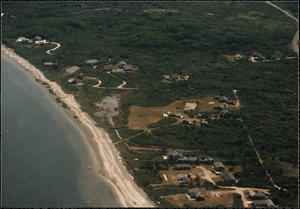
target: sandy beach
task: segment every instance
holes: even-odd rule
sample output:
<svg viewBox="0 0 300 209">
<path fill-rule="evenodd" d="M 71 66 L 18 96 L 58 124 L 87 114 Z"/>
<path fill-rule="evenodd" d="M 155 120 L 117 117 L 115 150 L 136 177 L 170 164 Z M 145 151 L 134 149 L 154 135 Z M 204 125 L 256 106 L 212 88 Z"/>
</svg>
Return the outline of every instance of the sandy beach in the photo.
<svg viewBox="0 0 300 209">
<path fill-rule="evenodd" d="M 13 50 L 8 48 L 1 44 L 1 51 L 8 56 L 29 70 L 33 75 L 37 79 L 48 84 L 50 88 L 70 109 L 73 115 L 78 117 L 79 122 L 90 136 L 93 141 L 97 143 L 98 149 L 98 153 L 103 163 L 106 173 L 105 177 L 115 189 L 116 193 L 118 194 L 119 200 L 123 207 L 154 207 L 154 205 L 149 199 L 143 190 L 137 186 L 132 177 L 128 172 L 125 167 L 122 160 L 118 158 L 119 154 L 115 148 L 110 138 L 106 132 L 101 128 L 97 127 L 95 121 L 92 120 L 87 113 L 81 111 L 81 106 L 75 101 L 74 95 L 70 94 L 65 94 L 57 83 L 48 80 L 40 70 L 36 68 L 30 63 L 26 60 L 16 54 Z"/>
</svg>

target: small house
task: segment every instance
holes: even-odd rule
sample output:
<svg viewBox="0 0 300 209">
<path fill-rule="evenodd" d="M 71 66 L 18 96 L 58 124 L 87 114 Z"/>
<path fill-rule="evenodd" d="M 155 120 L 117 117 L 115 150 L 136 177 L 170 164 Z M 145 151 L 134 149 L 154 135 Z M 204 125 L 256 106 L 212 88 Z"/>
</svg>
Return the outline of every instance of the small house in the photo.
<svg viewBox="0 0 300 209">
<path fill-rule="evenodd" d="M 231 112 L 228 110 L 223 110 L 220 112 L 220 116 L 223 118 L 227 118 L 231 117 Z"/>
<path fill-rule="evenodd" d="M 169 118 L 170 117 L 181 117 L 181 114 L 179 113 L 167 112 Z"/>
<path fill-rule="evenodd" d="M 225 168 L 222 162 L 216 161 L 218 162 L 214 162 L 213 165 L 213 166 L 216 171 L 220 171 L 222 172 L 226 169 Z"/>
<path fill-rule="evenodd" d="M 264 200 L 254 200 L 252 204 L 254 208 L 269 207 L 275 207 L 274 202 L 273 204 L 272 200 L 268 199 Z"/>
<path fill-rule="evenodd" d="M 85 75 L 84 73 L 79 73 L 79 76 L 78 74 L 77 78 L 82 79 L 86 76 Z"/>
<path fill-rule="evenodd" d="M 242 60 L 243 59 L 242 55 L 238 54 L 235 56 L 235 60 L 238 61 Z"/>
<path fill-rule="evenodd" d="M 20 44 L 24 44 L 29 43 L 29 39 L 24 37 L 19 37 L 16 41 L 16 43 Z"/>
<path fill-rule="evenodd" d="M 121 61 L 120 63 L 119 61 L 118 67 L 121 69 L 123 69 L 124 65 L 125 65 L 127 64 L 123 61 Z"/>
<path fill-rule="evenodd" d="M 134 69 L 134 67 L 133 66 L 129 64 L 125 64 L 123 67 L 124 72 L 125 71 L 129 71 Z"/>
<path fill-rule="evenodd" d="M 176 81 L 179 77 L 177 73 L 173 73 L 169 75 L 169 81 Z"/>
<path fill-rule="evenodd" d="M 227 184 L 232 184 L 236 183 L 237 180 L 236 179 L 232 173 L 223 173 L 222 176 L 223 181 Z"/>
<path fill-rule="evenodd" d="M 205 200 L 204 196 L 200 193 L 199 188 L 191 188 L 193 189 L 189 189 L 188 192 L 189 199 L 192 199 L 198 201 Z"/>
<path fill-rule="evenodd" d="M 218 101 L 219 99 L 219 102 L 227 102 L 228 101 L 227 97 L 223 96 L 219 97 Z"/>
<path fill-rule="evenodd" d="M 181 120 L 180 123 L 183 124 L 192 125 L 192 122 L 189 120 L 185 118 Z"/>
<path fill-rule="evenodd" d="M 74 78 L 70 78 L 68 81 L 69 84 L 76 84 L 76 80 Z"/>
<path fill-rule="evenodd" d="M 34 39 L 37 41 L 41 41 L 43 39 L 39 36 L 36 36 Z"/>
<path fill-rule="evenodd" d="M 226 106 L 223 102 L 222 104 L 214 106 L 213 109 L 218 110 L 223 110 L 227 107 Z"/>
<path fill-rule="evenodd" d="M 179 174 L 178 176 L 178 180 L 180 184 L 188 184 L 189 183 L 189 179 L 186 174 Z"/>
<path fill-rule="evenodd" d="M 173 170 L 190 170 L 191 166 L 190 164 L 177 164 L 173 165 Z"/>
<path fill-rule="evenodd" d="M 183 153 L 180 153 L 176 151 L 172 151 L 167 153 L 168 157 L 168 160 L 172 160 L 175 161 L 179 159 L 179 158 L 183 158 Z"/>
</svg>

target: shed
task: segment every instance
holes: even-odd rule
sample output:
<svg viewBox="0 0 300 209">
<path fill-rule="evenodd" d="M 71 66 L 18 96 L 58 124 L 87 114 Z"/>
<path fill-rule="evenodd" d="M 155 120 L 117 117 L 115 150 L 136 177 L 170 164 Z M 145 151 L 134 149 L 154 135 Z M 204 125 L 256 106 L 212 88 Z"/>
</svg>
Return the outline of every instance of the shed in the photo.
<svg viewBox="0 0 300 209">
<path fill-rule="evenodd" d="M 190 164 L 176 164 L 173 166 L 173 170 L 190 170 L 191 166 Z"/>
<path fill-rule="evenodd" d="M 269 207 L 275 207 L 274 202 L 273 204 L 272 200 L 268 199 L 264 200 L 254 200 L 253 203 L 252 202 L 254 208 Z"/>
<path fill-rule="evenodd" d="M 216 161 L 218 162 L 214 162 L 213 165 L 213 166 L 216 171 L 219 171 L 223 172 L 225 168 L 222 162 Z"/>
<path fill-rule="evenodd" d="M 236 179 L 232 173 L 223 173 L 222 176 L 222 178 L 225 183 L 232 184 L 236 183 L 237 180 Z"/>
<path fill-rule="evenodd" d="M 188 190 L 188 194 L 190 198 L 195 200 L 198 201 L 205 200 L 204 196 L 200 193 L 199 188 L 193 188 Z"/>
</svg>

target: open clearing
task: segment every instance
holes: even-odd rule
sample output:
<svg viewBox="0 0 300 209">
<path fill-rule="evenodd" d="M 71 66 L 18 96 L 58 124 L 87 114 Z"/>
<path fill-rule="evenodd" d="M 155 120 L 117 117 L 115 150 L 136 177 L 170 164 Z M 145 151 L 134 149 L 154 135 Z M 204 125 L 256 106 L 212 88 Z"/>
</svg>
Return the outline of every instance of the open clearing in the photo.
<svg viewBox="0 0 300 209">
<path fill-rule="evenodd" d="M 223 54 L 223 55 L 227 60 L 231 62 L 235 62 L 235 55 L 229 55 Z"/>
<path fill-rule="evenodd" d="M 178 207 L 183 207 L 184 205 L 188 205 L 195 208 L 200 207 L 208 207 L 206 206 L 214 207 L 218 205 L 223 205 L 229 207 L 231 207 L 233 203 L 233 199 L 231 194 L 229 193 L 224 193 L 220 190 L 206 190 L 205 188 L 201 188 L 199 190 L 206 200 L 202 201 L 197 201 L 189 200 L 186 198 L 186 194 L 180 194 L 165 196 L 164 198 L 172 204 Z M 217 192 L 218 194 L 218 198 L 214 197 Z"/>
<path fill-rule="evenodd" d="M 212 111 L 214 106 L 220 103 L 218 101 L 214 101 L 212 97 L 204 97 L 206 98 L 192 99 L 178 100 L 167 106 L 153 107 L 143 107 L 132 105 L 129 110 L 130 110 L 129 121 L 129 128 L 135 130 L 143 129 L 144 130 L 150 130 L 147 126 L 153 123 L 155 123 L 162 119 L 162 114 L 167 113 L 168 111 L 177 113 L 181 113 L 183 115 L 186 103 L 196 103 L 196 109 L 197 107 L 202 111 Z M 216 104 L 212 104 L 213 100 Z"/>
</svg>

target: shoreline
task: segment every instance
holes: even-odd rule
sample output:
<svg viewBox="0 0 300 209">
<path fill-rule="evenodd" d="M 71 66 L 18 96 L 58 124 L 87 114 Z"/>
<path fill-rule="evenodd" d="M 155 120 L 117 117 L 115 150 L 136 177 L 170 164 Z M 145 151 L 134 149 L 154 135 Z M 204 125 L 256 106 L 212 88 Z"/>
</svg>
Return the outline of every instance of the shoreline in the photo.
<svg viewBox="0 0 300 209">
<path fill-rule="evenodd" d="M 73 115 L 78 117 L 78 121 L 92 141 L 96 143 L 98 151 L 96 155 L 100 157 L 104 166 L 105 174 L 104 176 L 114 189 L 118 196 L 120 204 L 124 207 L 155 207 L 155 206 L 142 189 L 138 187 L 132 176 L 128 172 L 122 160 L 118 159 L 119 152 L 116 149 L 108 135 L 102 128 L 96 126 L 96 124 L 87 113 L 81 111 L 81 106 L 76 101 L 73 94 L 68 94 L 64 93 L 61 87 L 55 82 L 48 80 L 40 70 L 36 68 L 28 61 L 18 55 L 11 49 L 2 44 L 1 45 L 1 52 L 7 55 L 10 59 L 14 59 L 18 63 L 30 71 L 33 76 L 37 79 L 48 84 L 50 88 L 56 95 L 63 102 L 70 108 L 69 110 Z"/>
</svg>

